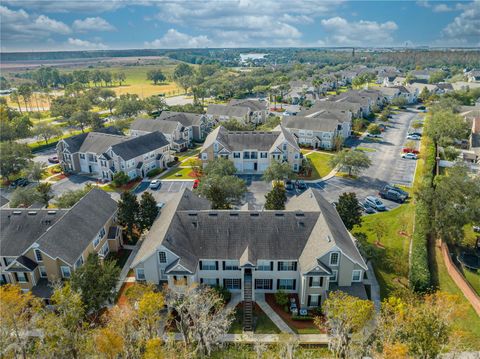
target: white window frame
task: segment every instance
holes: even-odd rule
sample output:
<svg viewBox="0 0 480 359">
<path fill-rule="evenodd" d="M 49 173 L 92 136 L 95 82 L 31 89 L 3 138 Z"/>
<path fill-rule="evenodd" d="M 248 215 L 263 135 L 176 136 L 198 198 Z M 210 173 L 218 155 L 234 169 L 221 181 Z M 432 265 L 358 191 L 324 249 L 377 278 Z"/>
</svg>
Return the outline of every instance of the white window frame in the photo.
<svg viewBox="0 0 480 359">
<path fill-rule="evenodd" d="M 208 153 L 205 152 L 201 154 L 202 160 L 207 160 L 208 158 Z"/>
<path fill-rule="evenodd" d="M 330 276 L 330 280 L 328 280 L 332 283 L 334 283 L 338 282 L 338 270 L 332 270 L 332 275 Z"/>
<path fill-rule="evenodd" d="M 241 289 L 241 279 L 237 278 L 225 278 L 224 285 L 225 283 L 225 288 L 234 290 L 238 290 Z M 230 285 L 229 283 L 230 281 Z"/>
<path fill-rule="evenodd" d="M 48 277 L 45 266 L 40 266 L 38 267 L 39 269 L 39 274 L 41 278 L 46 278 Z"/>
<path fill-rule="evenodd" d="M 352 282 L 361 282 L 362 280 L 362 275 L 363 271 L 361 270 L 353 270 L 352 273 Z M 358 274 L 358 279 L 355 279 L 355 275 Z"/>
<path fill-rule="evenodd" d="M 159 261 L 159 263 L 167 263 L 167 259 L 166 252 L 164 251 L 160 251 L 158 255 Z"/>
<path fill-rule="evenodd" d="M 102 254 L 104 258 L 109 254 L 110 250 L 108 243 L 109 242 L 105 242 L 103 246 L 102 247 L 99 252 L 100 252 L 101 256 Z"/>
<path fill-rule="evenodd" d="M 234 152 L 233 154 L 233 158 L 236 159 L 240 159 L 241 157 L 241 153 L 239 152 Z"/>
<path fill-rule="evenodd" d="M 29 275 L 25 272 L 17 272 L 17 274 L 16 278 L 18 283 L 27 283 L 28 281 L 27 275 Z M 18 276 L 23 275 L 23 277 L 21 278 Z"/>
<path fill-rule="evenodd" d="M 283 278 L 279 279 L 279 288 L 276 289 L 278 290 L 295 290 L 295 279 L 294 279 Z M 285 284 L 286 285 L 282 285 L 282 281 L 288 281 L 289 285 Z"/>
<path fill-rule="evenodd" d="M 239 270 L 239 265 L 237 261 L 229 260 L 231 261 L 227 260 L 223 263 L 225 263 L 225 271 L 232 271 Z"/>
<path fill-rule="evenodd" d="M 84 264 L 83 255 L 81 255 L 77 260 L 75 263 L 75 267 L 74 265 L 75 269 L 76 269 L 80 267 Z"/>
<path fill-rule="evenodd" d="M 332 266 L 337 266 L 339 265 L 340 257 L 340 253 L 338 252 L 331 252 L 330 254 L 329 261 L 329 265 Z M 335 255 L 337 255 L 337 258 L 336 263 L 333 263 L 332 261 L 332 257 Z"/>
<path fill-rule="evenodd" d="M 310 294 L 310 306 L 313 307 L 318 307 L 320 304 L 320 295 L 318 294 Z M 316 303 L 313 303 L 313 299 L 316 298 Z"/>
<path fill-rule="evenodd" d="M 216 285 L 217 287 L 217 278 L 202 278 L 202 284 L 215 287 Z"/>
<path fill-rule="evenodd" d="M 35 258 L 37 262 L 42 262 L 43 260 L 43 256 L 40 250 L 38 249 L 34 249 Z M 39 257 L 40 255 L 40 259 Z"/>
<path fill-rule="evenodd" d="M 295 261 L 279 261 L 278 267 L 278 271 L 295 271 Z"/>
<path fill-rule="evenodd" d="M 259 271 L 270 271 L 272 270 L 270 261 L 258 261 L 257 264 L 256 270 Z"/>
<path fill-rule="evenodd" d="M 69 266 L 60 266 L 60 269 L 62 277 L 63 278 L 69 279 L 71 276 L 71 270 Z M 68 273 L 68 275 L 64 275 L 67 273 Z"/>
<path fill-rule="evenodd" d="M 216 261 L 214 260 L 202 260 L 202 266 L 201 270 L 205 270 L 209 271 L 216 270 Z"/>
<path fill-rule="evenodd" d="M 144 268 L 136 268 L 135 270 L 135 274 L 136 280 L 143 281 L 147 280 L 146 279 L 145 275 L 145 271 Z M 143 273 L 140 277 L 139 273 Z"/>
<path fill-rule="evenodd" d="M 254 284 L 254 289 L 263 290 L 273 290 L 273 279 L 263 278 L 256 278 Z"/>
<path fill-rule="evenodd" d="M 323 287 L 319 284 L 321 284 L 321 277 L 319 276 L 314 276 L 310 277 L 312 278 L 312 283 L 311 288 L 320 288 Z M 315 283 L 316 280 L 318 280 L 318 283 Z"/>
</svg>

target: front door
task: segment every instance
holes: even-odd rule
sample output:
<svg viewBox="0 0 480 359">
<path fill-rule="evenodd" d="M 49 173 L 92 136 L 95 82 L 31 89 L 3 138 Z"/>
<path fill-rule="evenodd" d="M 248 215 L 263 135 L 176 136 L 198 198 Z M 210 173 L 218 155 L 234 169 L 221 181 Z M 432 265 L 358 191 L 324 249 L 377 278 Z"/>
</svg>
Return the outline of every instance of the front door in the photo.
<svg viewBox="0 0 480 359">
<path fill-rule="evenodd" d="M 89 167 L 89 173 L 92 173 L 92 168 L 90 164 Z"/>
<path fill-rule="evenodd" d="M 254 166 L 254 171 L 257 171 L 258 167 L 258 165 L 255 161 Z"/>
</svg>

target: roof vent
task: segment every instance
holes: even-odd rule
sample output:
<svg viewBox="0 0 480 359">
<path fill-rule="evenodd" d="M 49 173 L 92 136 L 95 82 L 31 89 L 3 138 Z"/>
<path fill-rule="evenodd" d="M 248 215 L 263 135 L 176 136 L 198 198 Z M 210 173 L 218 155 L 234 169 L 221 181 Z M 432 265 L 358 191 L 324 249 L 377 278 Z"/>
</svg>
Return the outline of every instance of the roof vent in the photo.
<svg viewBox="0 0 480 359">
<path fill-rule="evenodd" d="M 209 213 L 209 216 L 216 217 L 218 214 L 219 213 Z"/>
<path fill-rule="evenodd" d="M 28 211 L 28 215 L 35 215 L 38 213 L 35 211 Z"/>
<path fill-rule="evenodd" d="M 283 217 L 284 215 L 284 213 L 275 213 L 275 216 L 278 217 Z"/>
<path fill-rule="evenodd" d="M 294 214 L 296 215 L 294 216 L 299 217 L 304 217 L 305 216 L 303 212 L 298 212 Z"/>
<path fill-rule="evenodd" d="M 250 216 L 253 217 L 258 217 L 259 215 L 259 213 L 250 213 Z"/>
<path fill-rule="evenodd" d="M 21 215 L 22 213 L 22 211 L 13 211 L 13 213 L 12 211 L 13 215 Z"/>
<path fill-rule="evenodd" d="M 188 213 L 188 216 L 193 216 L 191 217 L 196 216 L 197 216 L 197 213 Z"/>
<path fill-rule="evenodd" d="M 298 224 L 299 227 L 304 227 L 305 225 L 303 221 L 299 221 Z"/>
<path fill-rule="evenodd" d="M 196 221 L 192 221 L 192 224 L 194 228 L 197 228 L 198 226 L 198 222 Z"/>
<path fill-rule="evenodd" d="M 231 215 L 229 216 L 234 217 L 238 217 L 239 214 L 235 212 L 233 212 L 229 214 Z"/>
</svg>

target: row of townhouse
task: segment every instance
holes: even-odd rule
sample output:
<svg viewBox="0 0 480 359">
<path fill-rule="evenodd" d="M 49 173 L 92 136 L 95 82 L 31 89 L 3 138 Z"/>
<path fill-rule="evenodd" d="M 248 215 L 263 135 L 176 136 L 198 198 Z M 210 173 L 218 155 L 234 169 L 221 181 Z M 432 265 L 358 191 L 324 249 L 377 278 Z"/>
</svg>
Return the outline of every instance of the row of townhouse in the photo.
<svg viewBox="0 0 480 359">
<path fill-rule="evenodd" d="M 299 172 L 302 159 L 300 149 L 295 138 L 288 130 L 281 126 L 279 126 L 272 131 L 229 131 L 220 125 L 208 135 L 202 147 L 199 155 L 204 165 L 218 157 L 223 157 L 233 162 L 238 172 L 243 173 L 263 173 L 273 161 L 288 162 L 294 172 Z"/>
<path fill-rule="evenodd" d="M 131 137 L 98 132 L 89 132 L 61 140 L 57 145 L 57 154 L 63 170 L 70 173 L 80 173 L 90 175 L 102 180 L 112 180 L 115 173 L 124 172 L 132 179 L 138 177 L 145 177 L 149 171 L 158 168 L 166 168 L 166 164 L 171 161 L 170 143 L 162 133 L 155 131 L 144 135 Z"/>
<path fill-rule="evenodd" d="M 336 141 L 340 140 L 342 142 L 351 136 L 352 126 L 352 113 L 347 110 L 327 110 L 321 109 L 305 115 L 290 116 L 282 118 L 282 126 L 289 130 L 295 137 L 299 144 L 324 149 L 330 150 L 335 149 Z"/>
<path fill-rule="evenodd" d="M 37 296 L 48 301 L 52 291 L 51 283 L 60 280 L 69 279 L 74 271 L 85 262 L 89 254 L 96 253 L 103 259 L 111 252 L 116 252 L 122 244 L 121 231 L 116 222 L 117 203 L 105 192 L 98 189 L 93 189 L 70 209 L 0 209 L 1 230 L 0 235 L 0 283 L 10 283 L 19 285 L 23 291 L 30 291 Z"/>
<path fill-rule="evenodd" d="M 340 289 L 367 299 L 365 282 L 367 266 L 358 249 L 355 240 L 346 229 L 334 206 L 324 199 L 317 190 L 310 189 L 289 201 L 285 210 L 279 211 L 211 210 L 209 202 L 197 196 L 186 188 L 168 202 L 144 239 L 140 248 L 131 265 L 135 272 L 136 280 L 156 284 L 165 283 L 180 290 L 186 285 L 197 283 L 214 286 L 222 286 L 244 298 L 251 298 L 255 301 L 257 296 L 282 290 L 286 292 L 298 294 L 301 308 L 310 308 L 320 306 L 330 290 Z M 252 282 L 252 286 L 244 285 Z"/>
<path fill-rule="evenodd" d="M 172 150 L 181 151 L 191 146 L 193 142 L 202 142 L 210 130 L 210 125 L 206 115 L 202 114 L 186 113 L 181 112 L 163 111 L 159 116 L 154 119 L 137 118 L 130 126 L 130 131 L 132 136 L 140 136 L 157 131 L 163 134 L 169 142 Z"/>
<path fill-rule="evenodd" d="M 248 123 L 259 124 L 264 123 L 268 115 L 268 109 L 267 102 L 254 99 L 240 99 L 242 100 L 232 99 L 227 105 L 215 104 L 208 105 L 206 115 L 209 121 L 214 124 L 220 123 L 223 121 L 227 121 L 233 119 L 240 121 L 242 123 Z"/>
</svg>

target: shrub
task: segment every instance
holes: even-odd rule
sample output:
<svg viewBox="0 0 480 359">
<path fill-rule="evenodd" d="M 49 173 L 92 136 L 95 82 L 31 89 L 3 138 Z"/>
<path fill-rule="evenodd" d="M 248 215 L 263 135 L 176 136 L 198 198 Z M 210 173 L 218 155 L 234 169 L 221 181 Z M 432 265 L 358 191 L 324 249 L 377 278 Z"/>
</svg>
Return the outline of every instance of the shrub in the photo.
<svg viewBox="0 0 480 359">
<path fill-rule="evenodd" d="M 279 290 L 274 294 L 276 303 L 280 306 L 284 307 L 285 305 L 286 307 L 289 301 L 288 294 L 283 291 L 284 290 Z M 286 311 L 288 311 L 288 306 L 287 309 Z"/>
<path fill-rule="evenodd" d="M 222 297 L 225 304 L 229 302 L 231 298 L 231 293 L 227 288 L 219 286 L 215 286 L 214 289 L 218 294 Z"/>
<path fill-rule="evenodd" d="M 171 167 L 177 164 L 179 162 L 177 161 L 173 160 L 175 161 L 171 161 L 167 163 L 167 167 Z"/>
<path fill-rule="evenodd" d="M 154 169 L 153 169 L 146 174 L 148 178 L 154 177 L 158 175 L 164 171 L 164 169 L 162 168 L 156 168 Z"/>
<path fill-rule="evenodd" d="M 121 171 L 114 174 L 112 182 L 116 187 L 120 187 L 128 183 L 130 179 L 127 174 Z"/>
</svg>

